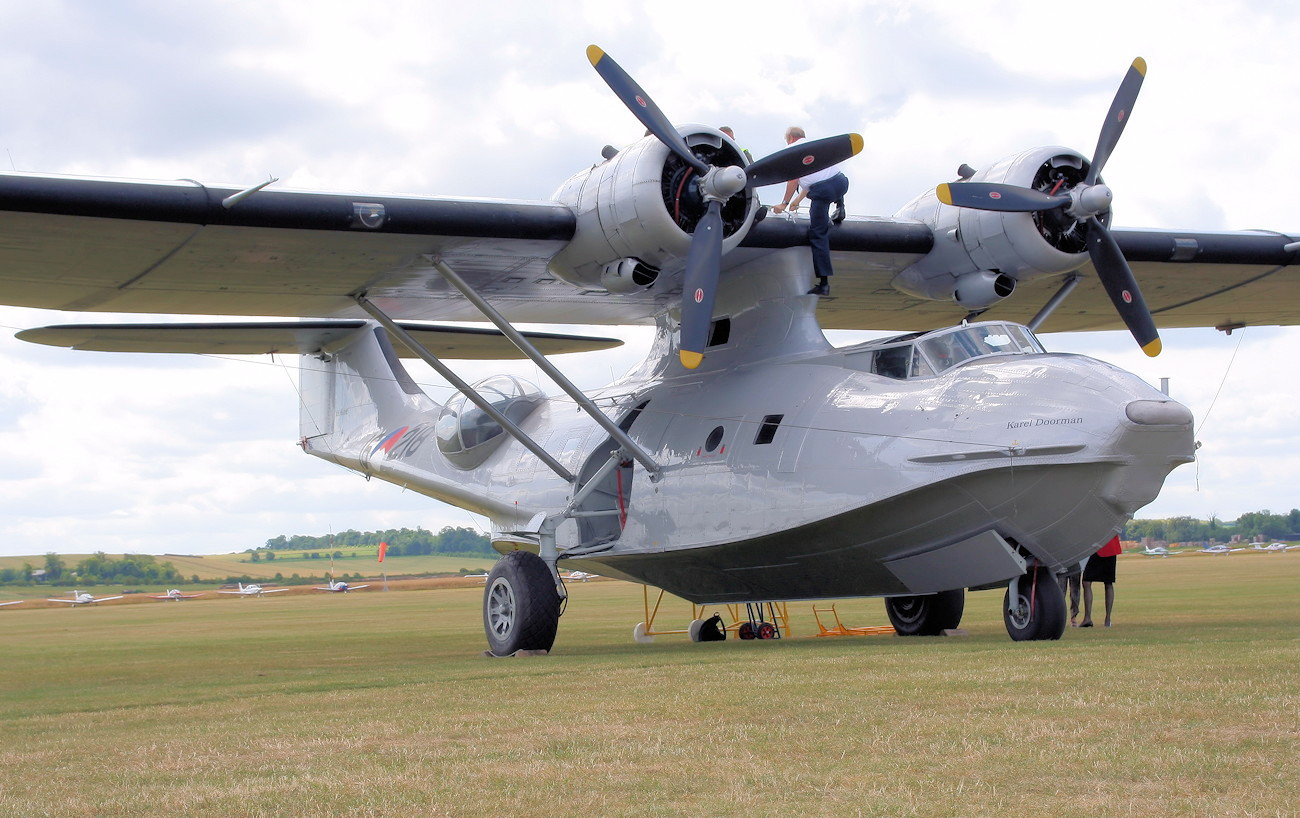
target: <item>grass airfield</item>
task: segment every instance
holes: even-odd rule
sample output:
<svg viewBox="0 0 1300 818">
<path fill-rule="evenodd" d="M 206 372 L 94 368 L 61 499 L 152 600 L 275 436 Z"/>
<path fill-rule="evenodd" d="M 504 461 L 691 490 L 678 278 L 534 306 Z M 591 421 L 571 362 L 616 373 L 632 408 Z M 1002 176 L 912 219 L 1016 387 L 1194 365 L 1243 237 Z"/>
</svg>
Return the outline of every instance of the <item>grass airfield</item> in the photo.
<svg viewBox="0 0 1300 818">
<path fill-rule="evenodd" d="M 0 609 L 0 815 L 112 816 L 180 812 L 198 815 L 685 815 L 1165 815 L 1297 815 L 1300 786 L 1300 553 L 1120 559 L 1115 628 L 1070 629 L 1059 643 L 1012 643 L 1001 625 L 1001 592 L 968 594 L 964 637 L 919 639 L 874 636 L 815 639 L 811 603 L 791 603 L 794 639 L 693 645 L 683 636 L 662 636 L 652 646 L 632 643 L 631 627 L 643 618 L 641 587 L 613 581 L 575 583 L 553 655 L 534 659 L 486 659 L 480 619 L 481 587 L 307 595 L 67 608 Z M 838 602 L 844 625 L 886 624 L 879 599 Z M 690 606 L 665 600 L 657 627 L 684 627 Z"/>
</svg>

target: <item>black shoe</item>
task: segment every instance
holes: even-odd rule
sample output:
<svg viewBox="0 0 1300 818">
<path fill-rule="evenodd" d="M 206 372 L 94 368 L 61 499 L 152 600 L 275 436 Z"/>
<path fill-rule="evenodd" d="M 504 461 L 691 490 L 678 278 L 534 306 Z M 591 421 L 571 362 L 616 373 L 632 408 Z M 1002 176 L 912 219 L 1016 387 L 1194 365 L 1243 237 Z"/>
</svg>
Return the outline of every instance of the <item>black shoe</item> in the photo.
<svg viewBox="0 0 1300 818">
<path fill-rule="evenodd" d="M 829 285 L 823 282 L 816 285 L 809 290 L 806 294 L 821 296 L 829 296 L 830 292 Z"/>
<path fill-rule="evenodd" d="M 831 218 L 831 222 L 838 225 L 838 224 L 842 223 L 845 218 L 846 214 L 844 206 L 842 203 L 837 203 L 835 211 Z"/>
<path fill-rule="evenodd" d="M 768 213 L 768 206 L 762 205 L 757 210 L 753 219 L 753 224 L 756 225 L 765 219 L 765 218 Z"/>
</svg>

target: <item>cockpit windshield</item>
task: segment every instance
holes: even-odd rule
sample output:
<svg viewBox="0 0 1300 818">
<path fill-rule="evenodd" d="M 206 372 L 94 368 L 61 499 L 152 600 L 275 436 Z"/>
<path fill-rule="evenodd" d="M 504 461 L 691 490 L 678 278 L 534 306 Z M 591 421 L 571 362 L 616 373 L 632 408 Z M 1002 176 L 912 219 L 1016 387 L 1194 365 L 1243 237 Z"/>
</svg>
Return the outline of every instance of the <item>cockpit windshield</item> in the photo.
<svg viewBox="0 0 1300 818">
<path fill-rule="evenodd" d="M 1020 325 L 1002 322 L 982 322 L 879 342 L 881 346 L 873 351 L 870 371 L 889 378 L 904 379 L 937 375 L 965 361 L 987 356 L 1043 353 L 1044 349 L 1030 330 Z"/>
</svg>

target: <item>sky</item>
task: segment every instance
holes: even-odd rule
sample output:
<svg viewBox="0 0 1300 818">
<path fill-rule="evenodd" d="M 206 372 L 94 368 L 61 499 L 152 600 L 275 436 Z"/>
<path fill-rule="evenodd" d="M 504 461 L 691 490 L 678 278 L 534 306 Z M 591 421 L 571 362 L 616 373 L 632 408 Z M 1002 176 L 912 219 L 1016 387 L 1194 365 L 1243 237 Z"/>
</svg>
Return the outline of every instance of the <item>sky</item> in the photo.
<svg viewBox="0 0 1300 818">
<path fill-rule="evenodd" d="M 887 216 L 966 162 L 977 168 L 1032 146 L 1061 143 L 1090 156 L 1110 100 L 1134 56 L 1145 57 L 1149 71 L 1131 121 L 1106 168 L 1117 226 L 1212 230 L 1266 228 L 1300 234 L 1300 209 L 1291 204 L 1292 136 L 1300 131 L 1300 6 L 1281 2 L 1223 2 L 1204 7 L 1172 2 L 1096 2 L 1080 8 L 1027 2 L 880 2 L 707 6 L 689 2 L 612 3 L 575 0 L 493 6 L 445 2 L 322 3 L 293 0 L 183 4 L 144 0 L 0 3 L 0 73 L 15 80 L 0 86 L 0 162 L 8 169 L 250 186 L 276 175 L 279 187 L 334 191 L 546 199 L 605 146 L 631 143 L 642 129 L 589 66 L 584 48 L 597 43 L 639 81 L 674 121 L 730 125 L 755 157 L 781 149 L 784 128 L 799 123 L 813 135 L 862 132 L 867 146 L 850 164 L 850 213 Z M 0 308 L 0 553 L 224 553 L 256 547 L 279 535 L 451 525 L 487 528 L 483 519 L 301 454 L 293 360 L 82 353 L 24 344 L 12 332 L 52 323 L 146 318 Z M 1140 517 L 1219 517 L 1300 506 L 1300 372 L 1293 361 L 1300 330 L 1259 327 L 1228 335 L 1212 330 L 1163 330 L 1164 354 L 1149 360 L 1120 332 L 1042 336 L 1049 349 L 1094 355 L 1158 384 L 1162 376 L 1196 417 L 1199 461 L 1177 469 Z M 556 358 L 556 364 L 585 389 L 601 385 L 631 369 L 647 352 L 649 329 L 600 327 L 629 342 L 619 350 Z M 469 382 L 502 371 L 521 373 L 556 393 L 530 363 L 457 365 Z M 451 391 L 420 364 L 412 372 L 441 403 Z M 864 336 L 835 332 L 836 344 Z"/>
</svg>

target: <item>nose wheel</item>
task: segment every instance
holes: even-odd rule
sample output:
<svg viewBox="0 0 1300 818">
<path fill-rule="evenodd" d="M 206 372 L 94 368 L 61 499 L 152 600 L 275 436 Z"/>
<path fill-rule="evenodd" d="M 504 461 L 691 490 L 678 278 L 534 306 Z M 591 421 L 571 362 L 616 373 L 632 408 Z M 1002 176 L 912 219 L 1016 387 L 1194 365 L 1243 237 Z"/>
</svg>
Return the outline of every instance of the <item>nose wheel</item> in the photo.
<svg viewBox="0 0 1300 818">
<path fill-rule="evenodd" d="M 1052 640 L 1060 639 L 1064 632 L 1066 623 L 1066 602 L 1064 593 L 1050 571 L 1037 566 L 1026 574 L 1012 581 L 1004 597 L 1004 622 L 1009 635 L 1015 641 Z"/>
</svg>

